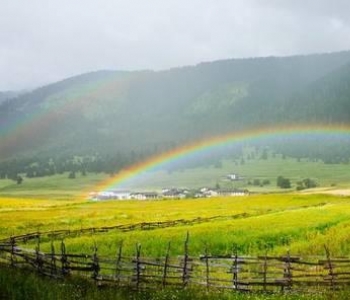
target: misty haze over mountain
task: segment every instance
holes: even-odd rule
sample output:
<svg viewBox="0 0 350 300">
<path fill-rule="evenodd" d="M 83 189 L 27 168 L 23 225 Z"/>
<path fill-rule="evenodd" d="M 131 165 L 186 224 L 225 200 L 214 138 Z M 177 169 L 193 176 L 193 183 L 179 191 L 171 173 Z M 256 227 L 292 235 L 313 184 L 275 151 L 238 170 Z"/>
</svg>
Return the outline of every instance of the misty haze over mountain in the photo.
<svg viewBox="0 0 350 300">
<path fill-rule="evenodd" d="M 165 151 L 179 145 L 210 137 L 249 128 L 294 123 L 348 124 L 350 117 L 350 51 L 337 53 L 300 56 L 223 60 L 164 71 L 137 71 L 133 72 L 103 71 L 89 73 L 74 77 L 36 89 L 0 104 L 1 127 L 3 131 L 0 153 L 2 158 L 10 157 L 16 154 L 74 155 L 100 153 L 111 155 L 133 152 L 147 156 L 155 152 Z"/>
<path fill-rule="evenodd" d="M 51 2 L 34 0 L 29 3 L 9 2 L 0 4 L 0 160 L 4 162 L 30 159 L 22 165 L 32 165 L 39 157 L 48 162 L 53 158 L 62 157 L 66 159 L 86 156 L 90 159 L 103 156 L 107 165 L 113 165 L 112 173 L 122 167 L 188 143 L 246 129 L 299 124 L 347 125 L 350 119 L 349 97 L 350 67 L 350 47 L 350 25 L 349 21 L 350 5 L 346 0 L 338 0 L 336 5 L 326 0 L 288 1 L 213 1 L 141 1 L 103 0 L 98 2 L 87 0 Z M 332 148 L 339 150 L 339 157 L 347 157 L 347 143 Z M 311 152 L 331 152 L 325 147 L 314 146 Z"/>
<path fill-rule="evenodd" d="M 151 0 L 147 1 L 103 0 L 97 2 L 93 0 L 55 1 L 33 0 L 29 1 L 2 1 L 0 7 L 0 91 L 30 89 L 46 85 L 79 74 L 101 70 L 162 70 L 179 66 L 194 65 L 204 61 L 212 61 L 230 58 L 241 58 L 333 52 L 350 49 L 350 5 L 348 0 L 338 0 L 334 2 L 327 0 L 268 0 L 223 0 L 193 1 L 175 0 Z"/>
</svg>

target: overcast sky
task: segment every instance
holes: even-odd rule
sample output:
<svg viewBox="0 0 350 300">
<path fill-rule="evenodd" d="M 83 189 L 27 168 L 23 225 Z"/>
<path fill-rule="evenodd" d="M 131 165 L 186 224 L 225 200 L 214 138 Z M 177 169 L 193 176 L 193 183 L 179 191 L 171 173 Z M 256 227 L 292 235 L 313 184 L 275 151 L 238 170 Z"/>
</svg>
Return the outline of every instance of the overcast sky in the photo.
<svg viewBox="0 0 350 300">
<path fill-rule="evenodd" d="M 148 69 L 158 70 L 179 66 L 196 64 L 200 62 L 231 58 L 301 54 L 338 51 L 350 49 L 350 0 L 344 0 L 29 0 L 0 0 L 0 91 L 5 90 L 29 88 L 52 82 L 81 73 L 103 69 L 127 70 Z"/>
</svg>

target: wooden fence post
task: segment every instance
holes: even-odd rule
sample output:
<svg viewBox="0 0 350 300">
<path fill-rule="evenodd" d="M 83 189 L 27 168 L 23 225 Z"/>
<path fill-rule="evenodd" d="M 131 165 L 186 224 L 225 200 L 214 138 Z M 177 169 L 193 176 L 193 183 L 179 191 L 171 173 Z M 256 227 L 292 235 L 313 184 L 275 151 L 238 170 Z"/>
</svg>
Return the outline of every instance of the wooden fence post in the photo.
<svg viewBox="0 0 350 300">
<path fill-rule="evenodd" d="M 291 288 L 292 284 L 292 280 L 291 265 L 290 251 L 288 249 L 284 265 L 284 270 L 283 277 L 285 280 L 282 285 L 282 291 L 286 290 L 284 289 L 286 288 L 289 290 Z"/>
<path fill-rule="evenodd" d="M 205 256 L 206 272 L 206 287 L 208 293 L 210 285 L 209 272 L 209 257 L 208 248 L 206 245 L 205 252 Z"/>
<path fill-rule="evenodd" d="M 118 286 L 120 282 L 121 268 L 122 270 L 121 263 L 122 255 L 123 241 L 121 241 L 119 246 L 118 255 L 117 253 L 116 270 L 116 277 L 115 275 L 117 284 Z"/>
<path fill-rule="evenodd" d="M 63 277 L 64 277 L 69 274 L 69 264 L 66 253 L 66 247 L 64 242 L 62 239 L 61 244 L 61 273 Z"/>
<path fill-rule="evenodd" d="M 267 252 L 265 252 L 265 254 L 263 266 L 263 291 L 266 292 L 267 288 L 267 267 L 268 269 L 267 260 Z"/>
<path fill-rule="evenodd" d="M 233 286 L 236 291 L 238 288 L 238 274 L 239 270 L 238 261 L 238 252 L 236 247 L 235 251 L 234 258 L 232 266 L 233 278 L 232 277 L 233 282 Z"/>
<path fill-rule="evenodd" d="M 36 260 L 35 260 L 37 271 L 40 273 L 42 273 L 43 266 L 43 262 L 40 252 L 40 235 L 38 235 L 37 238 L 37 245 L 35 249 L 36 256 Z"/>
<path fill-rule="evenodd" d="M 141 244 L 136 244 L 136 259 L 135 261 L 136 265 L 135 269 L 136 273 L 135 272 L 136 290 L 138 291 L 140 286 L 141 276 L 141 264 L 140 260 L 141 250 Z"/>
<path fill-rule="evenodd" d="M 188 245 L 189 241 L 189 232 L 187 232 L 186 239 L 184 245 L 184 258 L 183 267 L 182 278 L 183 288 L 184 288 L 188 285 L 189 277 L 188 263 L 189 263 Z"/>
<path fill-rule="evenodd" d="M 16 241 L 14 237 L 11 237 L 10 240 L 11 246 L 11 250 L 10 263 L 11 267 L 14 267 L 15 265 L 15 251 Z"/>
<path fill-rule="evenodd" d="M 57 274 L 57 268 L 56 263 L 55 250 L 53 240 L 51 242 L 51 275 L 52 277 Z"/>
<path fill-rule="evenodd" d="M 164 289 L 166 285 L 166 281 L 168 266 L 169 259 L 170 247 L 171 243 L 169 241 L 168 245 L 165 258 L 163 272 L 162 282 L 162 286 Z"/>
<path fill-rule="evenodd" d="M 92 258 L 92 277 L 95 281 L 96 283 L 98 280 L 100 268 L 99 262 L 98 255 L 97 253 L 98 249 L 96 245 L 96 243 L 94 243 L 94 252 Z"/>
<path fill-rule="evenodd" d="M 328 274 L 330 276 L 331 290 L 334 290 L 335 288 L 335 284 L 334 280 L 335 278 L 334 273 L 333 266 L 331 261 L 330 252 L 327 246 L 325 244 L 324 246 L 324 250 L 325 248 L 326 255 L 328 266 L 329 271 Z"/>
</svg>

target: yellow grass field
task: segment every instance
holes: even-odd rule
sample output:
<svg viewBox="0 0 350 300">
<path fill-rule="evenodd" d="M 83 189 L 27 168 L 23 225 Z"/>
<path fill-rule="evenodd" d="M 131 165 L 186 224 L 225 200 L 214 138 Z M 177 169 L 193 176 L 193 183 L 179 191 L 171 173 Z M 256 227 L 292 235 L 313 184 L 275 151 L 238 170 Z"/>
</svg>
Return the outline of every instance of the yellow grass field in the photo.
<svg viewBox="0 0 350 300">
<path fill-rule="evenodd" d="M 300 254 L 322 254 L 325 243 L 335 255 L 350 255 L 350 198 L 345 196 L 322 194 L 308 194 L 296 193 L 287 194 L 254 195 L 241 197 L 228 197 L 204 199 L 141 201 L 108 201 L 94 202 L 85 200 L 63 201 L 32 199 L 0 198 L 1 238 L 36 231 L 97 227 L 173 220 L 192 220 L 198 218 L 219 217 L 211 221 L 188 225 L 182 224 L 173 227 L 144 231 L 139 229 L 131 232 L 122 232 L 117 230 L 93 235 L 82 235 L 66 239 L 67 247 L 73 252 L 90 252 L 93 244 L 98 243 L 100 252 L 108 255 L 115 254 L 118 243 L 123 240 L 125 245 L 125 251 L 132 253 L 136 243 L 142 243 L 144 253 L 151 255 L 162 255 L 168 242 L 172 241 L 172 252 L 179 255 L 183 250 L 183 241 L 188 230 L 191 236 L 190 250 L 194 255 L 201 254 L 206 246 L 213 252 L 222 253 L 231 253 L 233 246 L 242 253 L 283 253 L 288 250 Z M 46 241 L 47 247 L 50 241 Z"/>
</svg>

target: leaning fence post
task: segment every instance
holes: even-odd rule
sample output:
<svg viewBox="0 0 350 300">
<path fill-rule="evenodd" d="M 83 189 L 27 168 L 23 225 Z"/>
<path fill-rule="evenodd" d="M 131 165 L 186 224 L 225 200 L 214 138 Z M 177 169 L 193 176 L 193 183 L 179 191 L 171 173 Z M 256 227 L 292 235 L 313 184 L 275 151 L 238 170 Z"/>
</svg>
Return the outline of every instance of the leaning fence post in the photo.
<svg viewBox="0 0 350 300">
<path fill-rule="evenodd" d="M 141 264 L 140 260 L 141 250 L 141 244 L 137 244 L 136 247 L 136 259 L 135 261 L 136 265 L 135 269 L 136 273 L 135 275 L 136 285 L 136 290 L 139 290 L 140 283 L 141 277 Z"/>
<path fill-rule="evenodd" d="M 66 247 L 64 242 L 62 239 L 61 244 L 61 272 L 63 277 L 69 274 L 69 264 L 67 258 L 66 251 Z"/>
<path fill-rule="evenodd" d="M 119 246 L 118 255 L 117 253 L 116 270 L 116 276 L 117 284 L 118 286 L 120 282 L 121 268 L 122 251 L 123 245 L 123 241 L 121 241 Z"/>
<path fill-rule="evenodd" d="M 206 272 L 206 287 L 208 293 L 210 285 L 209 276 L 209 257 L 208 248 L 206 245 L 205 252 L 205 256 Z"/>
<path fill-rule="evenodd" d="M 189 257 L 188 250 L 189 236 L 189 232 L 187 232 L 186 239 L 184 245 L 184 261 L 183 266 L 182 281 L 184 289 L 187 285 L 189 280 L 189 272 L 188 267 Z"/>
<path fill-rule="evenodd" d="M 236 247 L 235 251 L 233 263 L 232 267 L 233 277 L 233 286 L 236 291 L 238 288 L 238 273 L 239 269 L 238 262 L 238 252 Z"/>
<path fill-rule="evenodd" d="M 168 266 L 169 259 L 170 247 L 171 243 L 169 241 L 168 245 L 165 258 L 163 272 L 162 282 L 162 286 L 164 289 L 166 285 L 166 281 Z"/>
<path fill-rule="evenodd" d="M 57 273 L 56 259 L 55 254 L 55 250 L 53 241 L 51 241 L 51 276 L 56 275 Z"/>
<path fill-rule="evenodd" d="M 267 289 L 267 252 L 265 252 L 265 254 L 263 266 L 263 289 L 265 293 Z"/>
<path fill-rule="evenodd" d="M 95 281 L 96 283 L 98 280 L 100 268 L 99 262 L 98 255 L 97 253 L 98 249 L 96 245 L 96 243 L 94 243 L 94 252 L 92 258 L 92 277 Z"/>
<path fill-rule="evenodd" d="M 11 267 L 14 267 L 15 265 L 15 250 L 16 242 L 14 237 L 12 237 L 10 238 L 11 250 L 11 254 L 10 261 L 11 263 L 10 262 Z"/>
<path fill-rule="evenodd" d="M 333 290 L 335 288 L 335 284 L 334 279 L 335 279 L 333 267 L 330 256 L 330 252 L 327 246 L 325 244 L 324 246 L 326 254 L 327 260 L 329 271 L 328 275 L 330 276 L 331 289 Z"/>
<path fill-rule="evenodd" d="M 40 252 L 40 235 L 38 235 L 37 238 L 37 245 L 35 249 L 36 259 L 36 267 L 38 272 L 40 273 L 42 272 L 43 262 Z"/>
<path fill-rule="evenodd" d="M 283 259 L 284 263 L 283 277 L 285 280 L 282 285 L 282 291 L 286 290 L 284 289 L 286 288 L 290 289 L 292 284 L 292 280 L 291 265 L 290 251 L 288 249 L 287 254 L 287 255 L 285 259 Z"/>
</svg>

